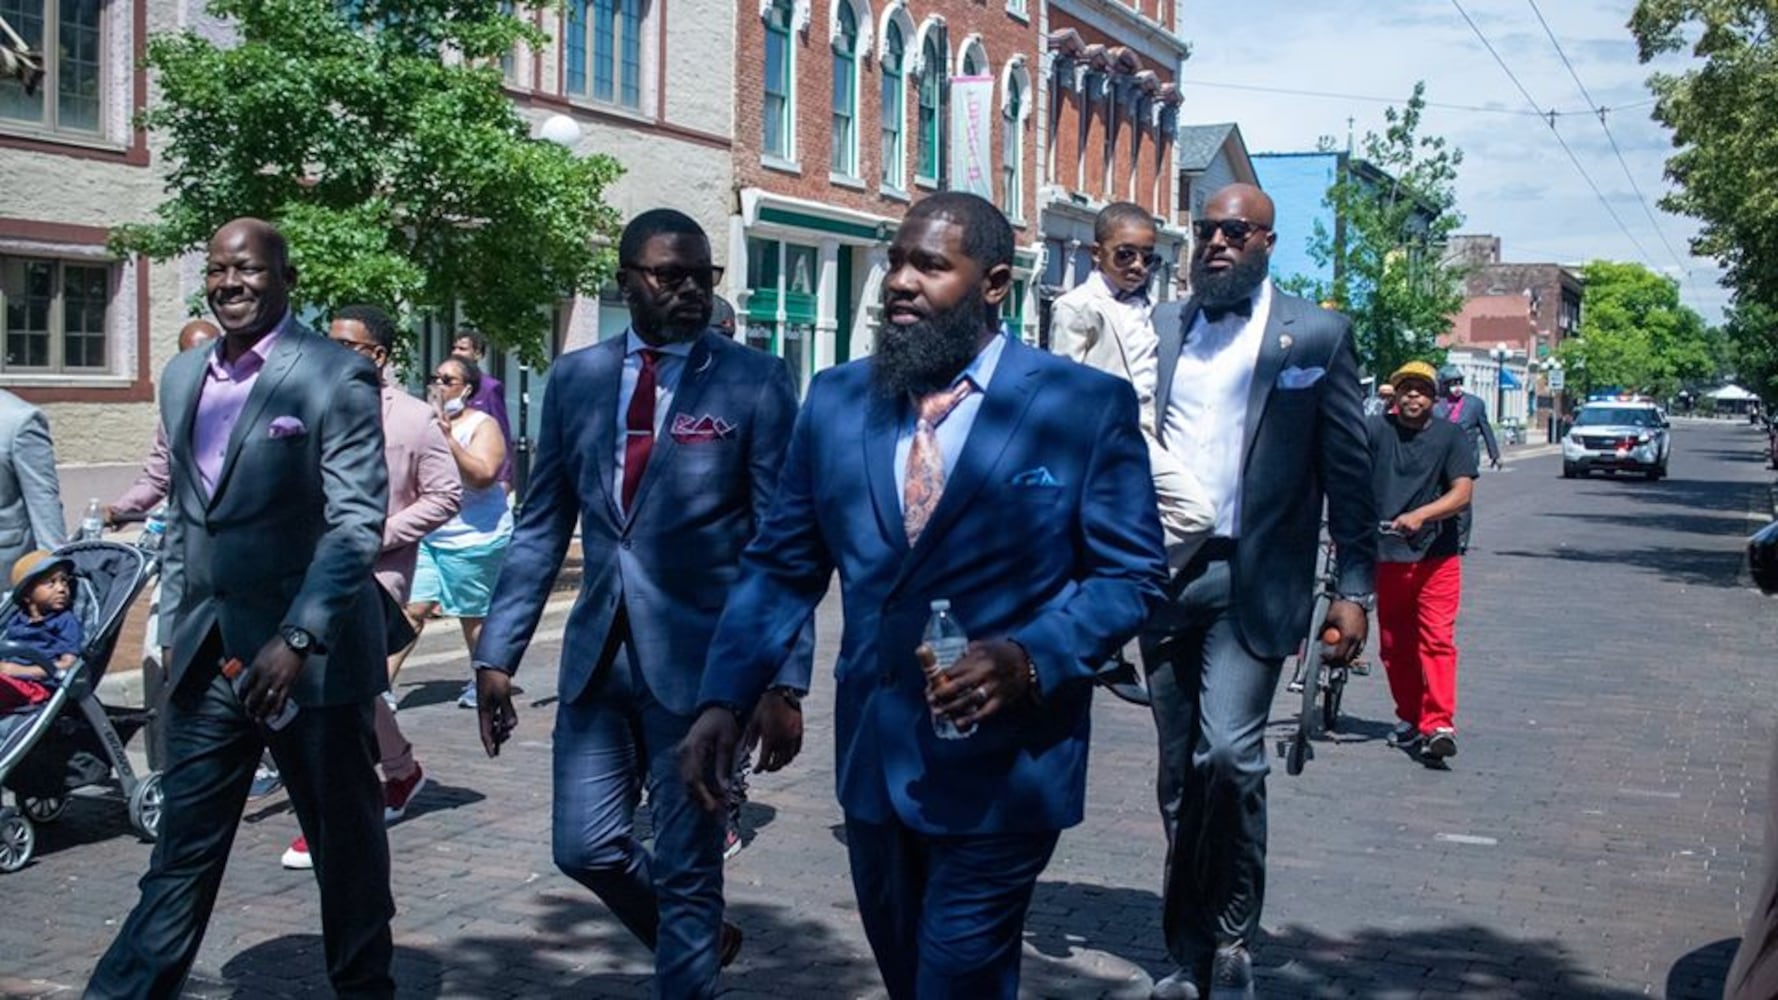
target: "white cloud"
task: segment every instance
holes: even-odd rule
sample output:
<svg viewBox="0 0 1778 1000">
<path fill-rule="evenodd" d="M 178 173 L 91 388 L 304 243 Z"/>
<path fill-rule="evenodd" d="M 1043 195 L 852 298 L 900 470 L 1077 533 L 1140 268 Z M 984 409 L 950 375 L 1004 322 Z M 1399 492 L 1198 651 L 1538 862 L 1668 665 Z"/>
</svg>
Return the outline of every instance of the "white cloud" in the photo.
<svg viewBox="0 0 1778 1000">
<path fill-rule="evenodd" d="M 1623 224 L 1621 229 L 1560 148 L 1544 120 L 1533 116 L 1429 107 L 1423 130 L 1443 135 L 1466 154 L 1457 186 L 1465 231 L 1497 234 L 1507 259 L 1576 262 L 1597 258 L 1639 261 L 1668 274 L 1686 271 L 1681 296 L 1713 322 L 1728 299 L 1715 263 L 1688 255 L 1688 239 L 1699 229 L 1695 220 L 1662 213 L 1655 202 L 1669 189 L 1662 167 L 1672 148 L 1667 130 L 1650 119 L 1644 82 L 1654 69 L 1638 63 L 1634 41 L 1625 26 L 1634 3 L 1543 0 L 1539 5 L 1592 98 L 1609 109 L 1606 120 L 1629 169 L 1629 178 L 1525 0 L 1465 0 L 1463 5 L 1541 108 L 1576 113 L 1558 118 L 1557 128 Z M 1257 92 L 1214 85 L 1226 84 L 1406 99 L 1416 80 L 1424 80 L 1431 103 L 1528 111 L 1527 103 L 1448 0 L 1422 0 L 1413 4 L 1352 0 L 1249 0 L 1233 18 L 1226 7 L 1187 4 L 1182 29 L 1193 50 L 1184 72 L 1184 122 L 1237 121 L 1253 151 L 1311 150 L 1318 138 L 1382 129 L 1383 103 Z M 1649 201 L 1646 212 L 1629 179 Z"/>
</svg>

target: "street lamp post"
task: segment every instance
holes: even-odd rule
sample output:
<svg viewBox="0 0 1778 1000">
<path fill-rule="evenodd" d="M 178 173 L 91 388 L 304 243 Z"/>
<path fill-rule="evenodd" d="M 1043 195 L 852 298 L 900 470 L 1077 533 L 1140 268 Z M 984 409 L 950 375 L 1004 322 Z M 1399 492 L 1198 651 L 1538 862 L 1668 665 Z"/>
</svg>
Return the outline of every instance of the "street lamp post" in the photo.
<svg viewBox="0 0 1778 1000">
<path fill-rule="evenodd" d="M 527 491 L 534 449 L 530 436 L 530 364 L 520 361 L 518 384 L 519 398 L 518 403 L 519 427 L 514 445 L 514 486 L 517 499 L 522 503 Z M 557 145 L 572 152 L 582 137 L 582 128 L 576 119 L 556 112 L 539 123 L 536 139 Z M 560 311 L 559 305 L 552 313 L 552 331 L 559 329 Z"/>
<path fill-rule="evenodd" d="M 1496 421 L 1504 421 L 1505 417 L 1504 408 L 1504 363 L 1510 354 L 1510 348 L 1503 342 L 1492 349 L 1491 354 L 1497 365 L 1496 382 L 1497 397 L 1494 417 Z"/>
</svg>

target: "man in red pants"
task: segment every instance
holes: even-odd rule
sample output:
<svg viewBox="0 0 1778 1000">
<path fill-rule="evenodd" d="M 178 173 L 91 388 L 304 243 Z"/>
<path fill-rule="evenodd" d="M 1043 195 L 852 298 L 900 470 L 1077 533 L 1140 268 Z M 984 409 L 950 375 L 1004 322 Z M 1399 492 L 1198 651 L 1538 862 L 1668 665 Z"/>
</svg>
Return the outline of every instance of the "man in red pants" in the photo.
<svg viewBox="0 0 1778 1000">
<path fill-rule="evenodd" d="M 1435 765 L 1456 753 L 1454 718 L 1457 656 L 1453 630 L 1461 596 L 1460 541 L 1456 516 L 1469 506 L 1478 469 L 1476 456 L 1458 425 L 1431 419 L 1437 391 L 1437 373 L 1431 365 L 1418 361 L 1405 364 L 1393 374 L 1395 410 L 1369 420 L 1368 435 L 1373 461 L 1373 486 L 1384 535 L 1378 550 L 1376 587 L 1380 648 L 1399 722 L 1389 737 L 1391 744 L 1418 753 L 1422 760 Z"/>
</svg>

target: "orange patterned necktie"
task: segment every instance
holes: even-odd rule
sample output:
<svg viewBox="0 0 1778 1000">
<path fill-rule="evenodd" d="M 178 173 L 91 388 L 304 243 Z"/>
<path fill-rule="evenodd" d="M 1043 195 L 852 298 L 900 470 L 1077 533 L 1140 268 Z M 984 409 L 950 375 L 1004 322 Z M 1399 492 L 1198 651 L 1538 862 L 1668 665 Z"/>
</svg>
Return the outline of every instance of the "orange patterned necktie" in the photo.
<svg viewBox="0 0 1778 1000">
<path fill-rule="evenodd" d="M 919 400 L 916 425 L 907 459 L 904 492 L 904 525 L 909 545 L 917 543 L 941 497 L 945 482 L 943 454 L 936 436 L 936 429 L 975 387 L 966 377 L 948 389 L 933 393 Z"/>
</svg>

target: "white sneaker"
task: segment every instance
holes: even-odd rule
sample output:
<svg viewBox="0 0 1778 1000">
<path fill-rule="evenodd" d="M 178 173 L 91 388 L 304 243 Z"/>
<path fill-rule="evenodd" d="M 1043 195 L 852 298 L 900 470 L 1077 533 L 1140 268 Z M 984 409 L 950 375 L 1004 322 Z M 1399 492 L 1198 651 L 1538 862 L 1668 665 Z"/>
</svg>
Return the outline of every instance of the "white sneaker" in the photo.
<svg viewBox="0 0 1778 1000">
<path fill-rule="evenodd" d="M 392 713 L 398 711 L 399 701 L 393 690 L 382 692 L 381 696 L 389 709 Z"/>
<path fill-rule="evenodd" d="M 308 870 L 313 868 L 313 862 L 304 836 L 299 835 L 291 843 L 281 858 L 282 866 L 287 869 L 298 870 Z"/>
</svg>

